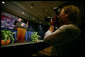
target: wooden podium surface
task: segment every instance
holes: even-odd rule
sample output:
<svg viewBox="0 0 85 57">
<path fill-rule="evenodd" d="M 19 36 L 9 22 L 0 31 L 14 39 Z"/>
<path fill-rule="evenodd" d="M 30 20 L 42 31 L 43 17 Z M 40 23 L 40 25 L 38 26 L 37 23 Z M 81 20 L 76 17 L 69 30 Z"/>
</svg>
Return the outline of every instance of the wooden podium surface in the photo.
<svg viewBox="0 0 85 57">
<path fill-rule="evenodd" d="M 17 29 L 17 41 L 20 42 L 24 42 L 25 41 L 25 37 L 26 29 L 24 28 L 19 27 L 15 29 Z"/>
</svg>

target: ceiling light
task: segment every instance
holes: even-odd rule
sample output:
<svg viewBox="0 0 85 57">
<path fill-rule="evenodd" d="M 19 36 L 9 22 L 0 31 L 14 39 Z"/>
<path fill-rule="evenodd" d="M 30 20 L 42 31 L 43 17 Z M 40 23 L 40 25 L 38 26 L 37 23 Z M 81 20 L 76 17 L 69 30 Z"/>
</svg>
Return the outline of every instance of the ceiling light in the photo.
<svg viewBox="0 0 85 57">
<path fill-rule="evenodd" d="M 31 3 L 31 7 L 32 9 L 34 5 L 32 4 L 34 3 Z"/>
<path fill-rule="evenodd" d="M 24 12 L 21 13 L 24 14 Z"/>
<path fill-rule="evenodd" d="M 6 4 L 4 3 L 6 2 L 2 1 L 3 4 Z"/>
<path fill-rule="evenodd" d="M 33 8 L 33 6 L 30 7 Z"/>
<path fill-rule="evenodd" d="M 33 16 L 33 21 L 35 19 Z"/>
</svg>

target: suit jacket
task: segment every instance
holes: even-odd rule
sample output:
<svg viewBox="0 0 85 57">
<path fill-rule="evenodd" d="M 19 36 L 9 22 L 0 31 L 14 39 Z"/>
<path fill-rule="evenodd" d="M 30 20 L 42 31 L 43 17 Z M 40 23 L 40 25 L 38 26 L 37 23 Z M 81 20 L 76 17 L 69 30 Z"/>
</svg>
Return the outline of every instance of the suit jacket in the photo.
<svg viewBox="0 0 85 57">
<path fill-rule="evenodd" d="M 23 22 L 17 22 L 16 25 L 18 27 L 20 27 L 22 23 Z"/>
<path fill-rule="evenodd" d="M 17 22 L 16 25 L 16 27 L 22 27 L 28 29 L 28 28 L 25 23 L 24 26 L 22 26 L 20 25 L 24 22 Z"/>
</svg>

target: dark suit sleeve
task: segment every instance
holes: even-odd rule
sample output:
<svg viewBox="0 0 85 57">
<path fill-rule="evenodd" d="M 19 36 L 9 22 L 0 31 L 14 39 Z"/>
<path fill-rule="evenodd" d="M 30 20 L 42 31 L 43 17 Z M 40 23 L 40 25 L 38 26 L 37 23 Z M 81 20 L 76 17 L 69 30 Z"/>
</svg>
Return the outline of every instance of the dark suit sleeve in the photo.
<svg viewBox="0 0 85 57">
<path fill-rule="evenodd" d="M 17 22 L 16 25 L 16 27 L 20 27 L 21 26 L 21 22 Z"/>
</svg>

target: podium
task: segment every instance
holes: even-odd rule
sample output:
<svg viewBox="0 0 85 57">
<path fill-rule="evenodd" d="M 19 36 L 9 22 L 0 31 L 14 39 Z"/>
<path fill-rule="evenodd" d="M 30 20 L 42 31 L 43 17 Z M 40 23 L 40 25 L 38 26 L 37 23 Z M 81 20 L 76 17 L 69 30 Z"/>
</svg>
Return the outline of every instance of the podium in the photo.
<svg viewBox="0 0 85 57">
<path fill-rule="evenodd" d="M 20 42 L 24 42 L 25 41 L 25 37 L 26 29 L 22 27 L 18 27 L 16 28 L 17 30 L 17 41 Z"/>
</svg>

